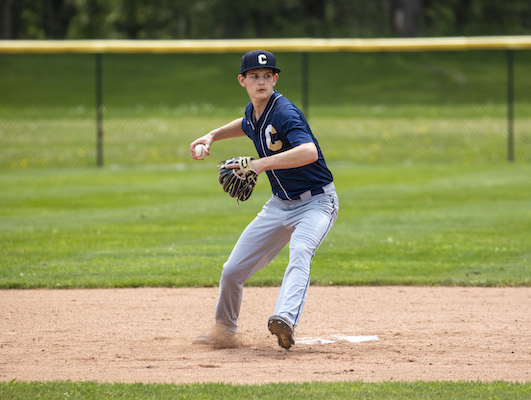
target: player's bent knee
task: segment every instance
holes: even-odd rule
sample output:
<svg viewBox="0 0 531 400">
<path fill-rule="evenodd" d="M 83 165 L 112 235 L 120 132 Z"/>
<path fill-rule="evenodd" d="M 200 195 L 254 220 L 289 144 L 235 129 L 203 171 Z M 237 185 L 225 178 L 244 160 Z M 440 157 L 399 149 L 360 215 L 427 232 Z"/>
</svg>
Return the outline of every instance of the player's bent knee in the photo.
<svg viewBox="0 0 531 400">
<path fill-rule="evenodd" d="M 304 241 L 300 240 L 301 241 L 292 241 L 289 246 L 290 254 L 295 255 L 297 254 L 313 256 L 313 254 L 317 246 L 313 244 L 308 241 Z"/>
<path fill-rule="evenodd" d="M 229 265 L 225 265 L 223 269 L 221 275 L 221 281 L 225 282 L 229 282 L 233 284 L 243 284 L 247 279 L 247 277 L 243 274 L 241 269 Z"/>
</svg>

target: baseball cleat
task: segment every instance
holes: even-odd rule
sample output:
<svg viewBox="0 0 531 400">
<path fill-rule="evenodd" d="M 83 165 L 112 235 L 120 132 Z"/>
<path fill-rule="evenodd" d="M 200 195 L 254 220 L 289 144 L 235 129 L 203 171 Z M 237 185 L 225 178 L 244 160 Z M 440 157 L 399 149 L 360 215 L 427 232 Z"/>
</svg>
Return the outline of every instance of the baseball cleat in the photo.
<svg viewBox="0 0 531 400">
<path fill-rule="evenodd" d="M 275 315 L 269 318 L 268 323 L 268 328 L 271 333 L 272 334 L 277 336 L 279 346 L 287 350 L 289 350 L 295 343 L 293 336 L 294 336 L 294 329 L 291 323 L 282 317 Z"/>
</svg>

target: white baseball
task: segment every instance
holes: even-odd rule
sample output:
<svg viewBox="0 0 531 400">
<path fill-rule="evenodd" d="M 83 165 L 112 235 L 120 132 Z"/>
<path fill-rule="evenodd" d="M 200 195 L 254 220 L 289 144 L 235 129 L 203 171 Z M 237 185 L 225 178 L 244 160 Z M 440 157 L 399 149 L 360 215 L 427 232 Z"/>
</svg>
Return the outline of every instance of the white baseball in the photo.
<svg viewBox="0 0 531 400">
<path fill-rule="evenodd" d="M 202 160 L 205 158 L 206 154 L 206 147 L 202 144 L 197 144 L 194 149 L 194 153 L 197 158 L 197 159 Z"/>
</svg>

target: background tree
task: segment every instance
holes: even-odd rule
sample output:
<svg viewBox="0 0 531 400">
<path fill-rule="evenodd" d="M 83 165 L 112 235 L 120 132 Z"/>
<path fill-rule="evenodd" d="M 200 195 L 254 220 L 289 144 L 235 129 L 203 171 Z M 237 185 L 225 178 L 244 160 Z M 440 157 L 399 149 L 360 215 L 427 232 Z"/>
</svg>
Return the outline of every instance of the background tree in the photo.
<svg viewBox="0 0 531 400">
<path fill-rule="evenodd" d="M 152 39 L 278 38 L 283 37 L 335 37 L 454 36 L 531 34 L 531 2 L 527 0 L 353 0 L 271 0 L 259 3 L 234 0 L 0 0 L 0 32 L 3 39 L 91 39 L 95 38 Z"/>
</svg>

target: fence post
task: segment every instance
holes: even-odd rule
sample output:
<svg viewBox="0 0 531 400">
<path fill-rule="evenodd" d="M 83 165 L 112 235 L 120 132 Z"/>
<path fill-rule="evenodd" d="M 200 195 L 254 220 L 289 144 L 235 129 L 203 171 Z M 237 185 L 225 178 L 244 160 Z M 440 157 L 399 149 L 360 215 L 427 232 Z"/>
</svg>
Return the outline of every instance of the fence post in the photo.
<svg viewBox="0 0 531 400">
<path fill-rule="evenodd" d="M 514 50 L 508 50 L 507 53 L 507 119 L 508 123 L 507 152 L 507 159 L 510 163 L 514 161 Z"/>
<path fill-rule="evenodd" d="M 102 66 L 101 53 L 97 53 L 95 56 L 96 82 L 96 121 L 97 133 L 96 142 L 97 164 L 98 167 L 102 167 L 104 162 L 103 155 L 103 112 L 102 89 Z"/>
<path fill-rule="evenodd" d="M 309 120 L 309 106 L 308 101 L 309 93 L 308 95 L 309 87 L 308 89 L 309 83 L 309 66 L 308 53 L 303 51 L 302 56 L 302 69 L 302 102 L 303 112 L 307 120 Z"/>
</svg>

